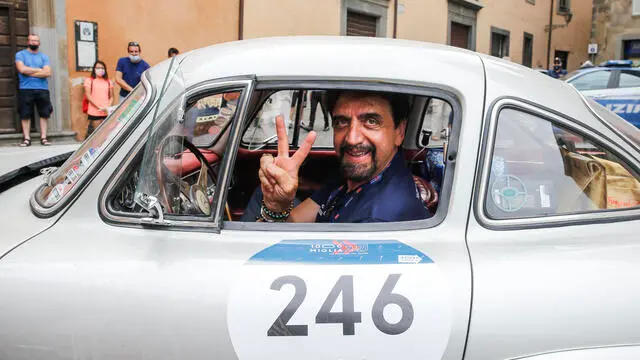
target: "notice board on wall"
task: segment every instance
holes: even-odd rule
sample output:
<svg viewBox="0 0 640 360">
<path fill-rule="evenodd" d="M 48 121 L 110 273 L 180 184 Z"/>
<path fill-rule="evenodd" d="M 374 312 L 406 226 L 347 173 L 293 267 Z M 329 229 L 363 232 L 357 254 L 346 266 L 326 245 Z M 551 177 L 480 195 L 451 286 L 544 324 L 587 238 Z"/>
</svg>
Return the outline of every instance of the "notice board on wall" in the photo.
<svg viewBox="0 0 640 360">
<path fill-rule="evenodd" d="M 96 22 L 75 20 L 75 25 L 76 70 L 77 71 L 91 71 L 95 62 L 98 58 L 98 27 Z"/>
</svg>

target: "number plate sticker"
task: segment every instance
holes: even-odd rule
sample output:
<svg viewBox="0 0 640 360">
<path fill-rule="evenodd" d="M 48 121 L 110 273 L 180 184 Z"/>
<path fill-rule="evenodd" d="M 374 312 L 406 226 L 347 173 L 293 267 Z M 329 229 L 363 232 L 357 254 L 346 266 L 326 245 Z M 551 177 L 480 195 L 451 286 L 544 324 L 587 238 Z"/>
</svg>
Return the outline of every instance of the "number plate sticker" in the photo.
<svg viewBox="0 0 640 360">
<path fill-rule="evenodd" d="M 230 294 L 227 310 L 227 322 L 231 340 L 239 358 L 245 360 L 273 358 L 284 359 L 421 359 L 442 358 L 451 332 L 452 314 L 450 290 L 445 277 L 431 258 L 416 249 L 395 240 L 357 241 L 333 240 L 287 240 L 269 247 L 251 257 L 234 277 L 235 281 Z"/>
</svg>

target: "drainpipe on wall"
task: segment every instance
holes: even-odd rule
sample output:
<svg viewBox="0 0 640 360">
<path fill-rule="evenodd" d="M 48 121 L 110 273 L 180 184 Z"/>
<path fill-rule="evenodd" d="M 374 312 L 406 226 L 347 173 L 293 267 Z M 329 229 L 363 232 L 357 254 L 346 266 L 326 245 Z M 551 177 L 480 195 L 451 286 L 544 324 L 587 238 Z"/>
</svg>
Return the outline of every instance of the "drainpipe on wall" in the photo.
<svg viewBox="0 0 640 360">
<path fill-rule="evenodd" d="M 238 33 L 238 40 L 243 40 L 243 32 L 244 12 L 244 0 L 240 0 L 239 3 L 239 14 Z"/>
<path fill-rule="evenodd" d="M 552 38 L 553 22 L 553 18 L 554 0 L 551 0 L 550 10 L 549 23 L 549 29 L 547 49 L 547 61 L 546 65 L 548 70 L 550 67 L 550 58 L 551 44 Z"/>
<path fill-rule="evenodd" d="M 394 21 L 393 34 L 393 38 L 396 39 L 397 37 L 397 29 L 398 11 L 398 0 L 394 0 Z"/>
</svg>

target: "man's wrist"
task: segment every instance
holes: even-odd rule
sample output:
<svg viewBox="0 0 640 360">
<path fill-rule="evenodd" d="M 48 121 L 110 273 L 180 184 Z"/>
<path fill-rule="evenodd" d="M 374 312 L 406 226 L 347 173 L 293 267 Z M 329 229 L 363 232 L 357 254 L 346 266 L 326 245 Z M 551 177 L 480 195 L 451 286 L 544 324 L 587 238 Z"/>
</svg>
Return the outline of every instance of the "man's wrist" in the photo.
<svg viewBox="0 0 640 360">
<path fill-rule="evenodd" d="M 293 202 L 292 201 L 278 202 L 269 201 L 265 199 L 264 201 L 263 199 L 263 204 L 266 208 L 272 212 L 276 213 L 280 213 L 284 212 L 291 207 Z"/>
</svg>

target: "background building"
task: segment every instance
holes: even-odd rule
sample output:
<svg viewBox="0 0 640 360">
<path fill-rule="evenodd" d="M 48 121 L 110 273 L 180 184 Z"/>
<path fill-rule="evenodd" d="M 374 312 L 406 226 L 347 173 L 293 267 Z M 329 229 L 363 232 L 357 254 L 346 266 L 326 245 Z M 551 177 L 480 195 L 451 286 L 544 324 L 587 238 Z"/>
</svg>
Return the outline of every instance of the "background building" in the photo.
<svg viewBox="0 0 640 360">
<path fill-rule="evenodd" d="M 221 42 L 270 36 L 301 35 L 352 35 L 397 38 L 448 44 L 504 58 L 533 68 L 546 68 L 553 57 L 562 57 L 568 70 L 576 69 L 586 58 L 593 20 L 593 0 L 195 0 L 111 0 L 105 3 L 82 0 L 0 0 L 0 137 L 20 138 L 17 115 L 15 107 L 16 71 L 13 65 L 15 51 L 25 47 L 29 30 L 42 36 L 41 50 L 51 57 L 54 75 L 49 84 L 55 109 L 51 122 L 52 137 L 73 134 L 83 140 L 87 124 L 86 115 L 81 112 L 82 84 L 89 71 L 77 63 L 87 49 L 81 42 L 79 22 L 92 23 L 97 57 L 107 63 L 109 75 L 114 78 L 117 59 L 125 55 L 128 41 L 136 41 L 141 44 L 143 58 L 152 65 L 166 59 L 168 47 L 176 47 L 182 52 Z M 615 0 L 594 0 L 598 2 L 615 2 Z"/>
<path fill-rule="evenodd" d="M 596 57 L 597 62 L 613 59 L 629 59 L 634 60 L 637 66 L 640 66 L 640 0 L 594 0 L 592 37 L 594 42 L 598 44 L 598 53 Z"/>
</svg>

